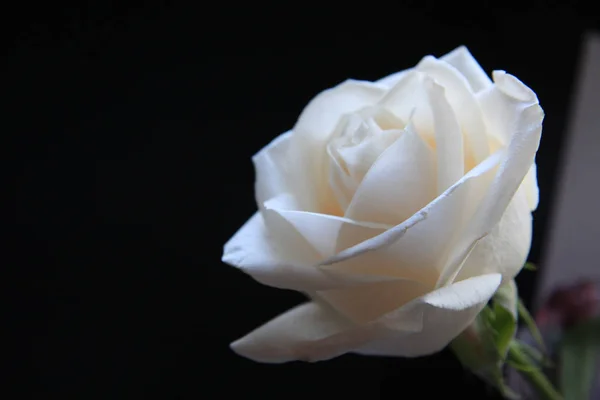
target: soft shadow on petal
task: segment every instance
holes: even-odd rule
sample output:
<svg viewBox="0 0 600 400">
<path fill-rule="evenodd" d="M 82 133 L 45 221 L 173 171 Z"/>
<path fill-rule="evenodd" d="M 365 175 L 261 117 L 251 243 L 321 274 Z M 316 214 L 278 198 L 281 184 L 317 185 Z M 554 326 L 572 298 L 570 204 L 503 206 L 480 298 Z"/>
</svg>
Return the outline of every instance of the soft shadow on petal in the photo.
<svg viewBox="0 0 600 400">
<path fill-rule="evenodd" d="M 436 59 L 428 55 L 418 64 L 417 69 L 436 81 L 440 85 L 444 87 L 445 91 L 445 97 L 452 108 L 459 124 L 465 137 L 465 154 L 471 157 L 473 160 L 468 163 L 467 171 L 490 155 L 490 147 L 487 139 L 485 123 L 475 95 L 470 88 L 469 83 L 462 74 L 448 63 Z"/>
<path fill-rule="evenodd" d="M 508 147 L 506 156 L 489 190 L 474 216 L 461 235 L 461 243 L 455 246 L 455 250 L 438 283 L 441 286 L 453 281 L 457 276 L 467 257 L 476 246 L 478 242 L 491 233 L 499 222 L 532 165 L 540 142 L 544 114 L 540 106 L 537 102 L 525 108 L 516 119 L 514 131 Z M 504 279 L 512 279 L 511 275 L 504 275 Z M 520 90 L 518 95 L 523 95 L 524 90 Z"/>
<path fill-rule="evenodd" d="M 259 206 L 267 200 L 283 193 L 294 191 L 289 186 L 294 183 L 289 178 L 288 163 L 287 156 L 292 132 L 288 131 L 274 139 L 273 141 L 254 155 L 252 159 L 255 169 L 256 178 L 255 185 L 255 195 Z"/>
<path fill-rule="evenodd" d="M 358 188 L 344 216 L 353 220 L 373 222 L 394 225 L 400 224 L 435 198 L 435 164 L 433 152 L 413 129 L 408 129 L 380 155 L 368 171 Z"/>
<path fill-rule="evenodd" d="M 263 363 L 280 363 L 298 360 L 311 362 L 329 359 L 351 351 L 371 355 L 402 356 L 413 357 L 430 354 L 440 350 L 444 347 L 469 324 L 498 288 L 501 278 L 499 274 L 481 276 L 453 284 L 418 298 L 375 321 L 361 325 L 353 323 L 327 306 L 318 302 L 306 303 L 292 309 L 270 321 L 231 344 L 231 348 L 240 355 Z"/>
<path fill-rule="evenodd" d="M 283 218 L 275 214 L 270 216 L 270 223 L 284 233 L 275 236 L 267 230 L 262 213 L 256 212 L 224 246 L 223 262 L 240 269 L 251 276 L 260 283 L 277 288 L 308 292 L 345 287 L 374 280 L 367 277 L 341 275 L 335 276 L 322 271 L 314 265 L 321 258 L 316 252 Z M 287 240 L 292 240 L 287 248 L 284 248 Z"/>
<path fill-rule="evenodd" d="M 363 324 L 374 320 L 387 313 L 392 311 L 429 292 L 431 288 L 421 283 L 409 280 L 397 279 L 399 280 L 369 283 L 355 287 L 329 290 L 317 292 L 317 296 L 328 302 L 338 311 L 357 323 Z"/>
<path fill-rule="evenodd" d="M 324 91 L 317 95 L 304 109 L 293 129 L 290 157 L 290 163 L 296 167 L 291 169 L 291 177 L 298 191 L 303 194 L 301 209 L 307 211 L 315 211 L 330 214 L 341 214 L 338 207 L 331 189 L 328 183 L 326 143 L 330 138 L 336 126 L 343 115 L 354 112 L 367 106 L 376 104 L 386 91 L 384 87 L 369 82 L 348 80 L 333 88 Z"/>
<path fill-rule="evenodd" d="M 492 81 L 469 51 L 466 46 L 461 46 L 440 58 L 443 61 L 447 62 L 455 68 L 466 78 L 474 92 L 478 92 L 492 85 Z"/>
<path fill-rule="evenodd" d="M 432 354 L 441 350 L 446 346 L 469 325 L 494 294 L 501 282 L 501 274 L 489 274 L 475 277 L 438 289 L 421 297 L 380 319 L 376 324 L 385 326 L 395 332 L 381 337 L 354 351 L 360 354 L 369 355 L 415 357 Z M 405 330 L 406 320 L 422 320 L 421 330 L 414 332 Z"/>
<path fill-rule="evenodd" d="M 368 107 L 343 117 L 337 127 L 333 137 L 327 145 L 329 176 L 329 183 L 343 212 L 345 212 L 357 188 L 370 168 L 377 159 L 403 132 L 404 123 L 392 114 L 379 107 Z"/>
<path fill-rule="evenodd" d="M 322 260 L 335 255 L 338 236 L 340 231 L 344 230 L 352 233 L 354 237 L 365 240 L 379 234 L 392 227 L 389 225 L 355 221 L 347 218 L 295 210 L 293 204 L 288 207 L 289 197 L 284 194 L 265 203 L 265 214 L 271 215 L 273 213 L 278 215 L 290 224 L 285 229 L 293 229 L 294 233 L 299 233 L 306 243 L 310 244 L 314 250 L 318 252 Z M 280 236 L 284 236 L 288 234 L 280 229 L 273 226 L 275 235 Z"/>
<path fill-rule="evenodd" d="M 484 197 L 493 179 L 498 165 L 503 158 L 503 152 L 501 151 L 491 156 L 482 163 L 473 169 L 445 192 L 405 221 L 381 234 L 346 248 L 347 243 L 341 242 L 344 236 L 340 235 L 338 246 L 340 253 L 321 263 L 321 269 L 337 273 L 385 276 L 419 281 L 433 288 L 447 261 L 448 256 L 461 230 L 471 218 L 479 203 Z"/>
<path fill-rule="evenodd" d="M 266 363 L 281 363 L 298 360 L 312 362 L 324 360 L 339 356 L 372 340 L 375 331 L 367 327 L 358 327 L 324 305 L 314 302 L 309 302 L 296 307 L 282 314 L 241 338 L 231 344 L 231 348 L 238 354 L 256 361 Z"/>
<path fill-rule="evenodd" d="M 333 131 L 341 117 L 345 114 L 356 111 L 370 105 L 374 105 L 385 93 L 385 89 L 370 82 L 353 80 L 347 80 L 342 83 L 317 95 L 305 108 L 302 112 L 294 128 L 295 135 L 303 138 L 320 141 L 327 140 Z"/>
<path fill-rule="evenodd" d="M 418 133 L 429 143 L 434 143 L 435 139 L 433 136 L 433 120 L 432 115 L 424 85 L 424 79 L 425 75 L 421 72 L 413 69 L 408 72 L 397 82 L 388 91 L 378 104 L 386 109 L 404 121 L 412 121 Z"/>
<path fill-rule="evenodd" d="M 538 100 L 534 92 L 526 86 L 515 77 L 503 71 L 494 71 L 493 75 L 495 83 L 494 85 L 479 93 L 476 96 L 481 108 L 488 133 L 500 141 L 502 145 L 507 145 L 518 128 L 517 125 L 521 115 L 526 108 L 538 103 Z"/>
<path fill-rule="evenodd" d="M 307 258 L 304 260 L 294 259 L 280 250 L 266 228 L 262 214 L 258 211 L 247 221 L 225 245 L 222 261 L 240 269 L 250 275 L 259 282 L 273 287 L 302 290 L 333 286 L 329 277 L 316 269 L 309 267 L 316 257 L 310 251 L 304 254 Z"/>
<path fill-rule="evenodd" d="M 493 136 L 502 146 L 507 146 L 516 130 L 520 129 L 518 124 L 522 114 L 527 108 L 538 103 L 535 93 L 515 77 L 503 71 L 493 71 L 495 85 L 478 94 L 478 100 L 484 113 L 489 134 Z M 527 196 L 529 206 L 532 211 L 536 209 L 539 201 L 539 191 L 537 183 L 537 175 L 535 162 L 531 167 L 522 183 Z"/>
<path fill-rule="evenodd" d="M 537 181 L 537 168 L 534 160 L 534 163 L 528 172 L 521 185 L 526 194 L 527 200 L 529 206 L 531 211 L 535 211 L 539 203 L 539 189 Z"/>
<path fill-rule="evenodd" d="M 522 187 L 517 192 L 508 206 L 500 221 L 486 237 L 479 241 L 463 265 L 457 278 L 459 281 L 477 275 L 489 273 L 501 273 L 507 279 L 516 275 L 521 269 L 525 263 L 529 252 L 532 235 L 532 218 L 525 192 Z"/>
<path fill-rule="evenodd" d="M 463 147 L 462 132 L 453 110 L 446 98 L 444 88 L 430 79 L 426 81 L 426 87 L 434 118 L 434 125 L 436 141 L 437 157 L 437 194 L 441 194 L 460 179 L 465 174 Z"/>
</svg>

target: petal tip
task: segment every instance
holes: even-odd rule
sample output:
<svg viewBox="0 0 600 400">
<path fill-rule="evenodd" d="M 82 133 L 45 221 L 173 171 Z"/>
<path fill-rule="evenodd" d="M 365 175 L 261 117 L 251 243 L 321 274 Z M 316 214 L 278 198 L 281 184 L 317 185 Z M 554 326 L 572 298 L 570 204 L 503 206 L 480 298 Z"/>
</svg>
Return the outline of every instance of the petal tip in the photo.
<svg viewBox="0 0 600 400">
<path fill-rule="evenodd" d="M 520 102 L 537 102 L 537 96 L 531 89 L 515 76 L 510 74 L 503 70 L 496 70 L 492 72 L 493 80 L 497 87 L 506 95 Z"/>
<path fill-rule="evenodd" d="M 229 344 L 229 348 L 237 355 L 256 362 L 263 363 L 280 363 L 283 362 L 270 356 L 269 357 L 269 352 L 264 349 L 257 348 L 256 344 L 249 340 L 247 335 L 234 341 Z"/>
</svg>

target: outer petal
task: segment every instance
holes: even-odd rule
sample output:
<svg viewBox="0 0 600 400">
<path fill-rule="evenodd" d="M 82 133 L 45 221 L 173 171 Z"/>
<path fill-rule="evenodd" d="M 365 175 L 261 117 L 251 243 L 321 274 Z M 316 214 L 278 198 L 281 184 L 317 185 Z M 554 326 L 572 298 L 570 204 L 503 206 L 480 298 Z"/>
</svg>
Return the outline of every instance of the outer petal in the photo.
<svg viewBox="0 0 600 400">
<path fill-rule="evenodd" d="M 422 297 L 386 316 L 386 325 L 391 326 L 395 321 L 414 320 L 420 313 L 422 321 L 421 331 L 415 332 L 405 331 L 381 337 L 356 350 L 359 354 L 372 355 L 414 357 L 432 354 L 441 350 L 447 345 L 470 324 L 496 291 L 500 284 L 502 277 L 498 274 L 489 274 L 468 279 L 437 290 Z"/>
<path fill-rule="evenodd" d="M 354 287 L 335 289 L 317 292 L 318 297 L 326 301 L 341 313 L 356 323 L 363 324 L 373 321 L 380 317 L 401 307 L 413 300 L 428 293 L 431 289 L 426 285 L 415 281 L 398 279 L 392 281 L 388 281 L 368 283 Z"/>
<path fill-rule="evenodd" d="M 320 258 L 319 254 L 282 218 L 277 215 L 270 215 L 270 222 L 274 225 L 283 225 L 282 233 L 274 237 L 266 228 L 264 219 L 261 213 L 257 212 L 244 225 L 225 245 L 222 261 L 228 264 L 241 269 L 259 282 L 266 285 L 284 289 L 289 289 L 307 292 L 345 287 L 367 281 L 358 276 L 349 276 L 340 274 L 336 276 L 323 272 L 315 266 Z"/>
<path fill-rule="evenodd" d="M 525 263 L 530 249 L 532 234 L 532 217 L 524 188 L 517 191 L 507 208 L 499 223 L 495 226 L 489 235 L 484 238 L 477 244 L 461 269 L 456 280 L 461 280 L 484 273 L 502 273 L 506 278 L 513 277 L 519 272 Z"/>
<path fill-rule="evenodd" d="M 485 118 L 488 133 L 502 145 L 507 146 L 517 128 L 518 120 L 525 109 L 538 103 L 536 95 L 516 78 L 502 71 L 493 71 L 495 85 L 489 87 L 485 90 L 476 94 Z M 536 167 L 534 163 L 523 181 L 522 185 L 525 189 L 530 209 L 536 210 L 539 199 L 539 193 L 537 184 Z"/>
<path fill-rule="evenodd" d="M 259 362 L 268 363 L 280 363 L 298 360 L 314 362 L 329 359 L 343 354 L 372 340 L 377 331 L 364 327 L 356 326 L 324 305 L 314 302 L 309 302 L 296 307 L 277 317 L 245 336 L 231 344 L 231 348 L 240 355 Z"/>
<path fill-rule="evenodd" d="M 289 178 L 289 166 L 286 157 L 288 153 L 291 135 L 291 130 L 274 139 L 271 143 L 261 150 L 252 158 L 255 169 L 256 178 L 255 185 L 255 195 L 259 206 L 269 199 L 283 193 L 292 191 L 294 190 L 288 186 L 294 184 Z"/>
<path fill-rule="evenodd" d="M 403 70 L 389 75 L 375 82 L 378 84 L 389 88 L 393 87 L 397 82 L 398 82 L 408 73 L 413 69 L 411 68 L 409 69 Z"/>
<path fill-rule="evenodd" d="M 539 202 L 539 190 L 537 180 L 537 168 L 535 162 L 534 163 L 528 172 L 522 184 L 522 186 L 526 194 L 527 200 L 529 206 L 531 211 L 536 210 Z"/>
<path fill-rule="evenodd" d="M 518 122 L 522 113 L 527 108 L 538 103 L 537 97 L 533 91 L 526 86 L 515 77 L 503 71 L 494 71 L 493 74 L 495 85 L 489 87 L 484 91 L 477 94 L 477 99 L 480 105 L 484 118 L 488 133 L 496 138 L 503 144 L 507 145 L 516 131 Z"/>
<path fill-rule="evenodd" d="M 432 151 L 416 132 L 409 127 L 400 137 L 383 152 L 369 170 L 357 190 L 346 212 L 346 217 L 355 220 L 397 225 L 407 219 L 435 198 L 435 163 Z"/>
<path fill-rule="evenodd" d="M 262 362 L 279 363 L 297 360 L 310 361 L 317 361 L 329 359 L 351 351 L 367 354 L 398 356 L 419 356 L 433 353 L 440 350 L 445 346 L 468 325 L 496 291 L 501 281 L 500 275 L 494 274 L 477 277 L 439 289 L 415 300 L 373 322 L 361 325 L 353 323 L 327 307 L 317 302 L 306 303 L 279 316 L 240 339 L 231 344 L 232 349 L 241 355 Z"/>
<path fill-rule="evenodd" d="M 461 46 L 440 58 L 441 60 L 447 62 L 459 71 L 466 78 L 474 92 L 482 91 L 492 85 L 492 82 L 488 76 L 465 46 Z"/>
<path fill-rule="evenodd" d="M 534 103 L 522 109 L 521 113 L 515 118 L 514 131 L 507 150 L 507 155 L 488 193 L 464 232 L 461 236 L 461 241 L 456 246 L 448 265 L 440 278 L 439 285 L 443 285 L 454 280 L 471 251 L 476 247 L 477 243 L 491 233 L 503 216 L 508 206 L 520 185 L 533 164 L 536 152 L 538 148 L 542 130 L 543 112 L 533 92 L 514 77 L 507 80 L 510 86 L 501 89 L 524 101 L 531 101 L 535 99 Z M 512 268 L 502 271 L 505 279 L 512 279 L 516 272 Z"/>
</svg>

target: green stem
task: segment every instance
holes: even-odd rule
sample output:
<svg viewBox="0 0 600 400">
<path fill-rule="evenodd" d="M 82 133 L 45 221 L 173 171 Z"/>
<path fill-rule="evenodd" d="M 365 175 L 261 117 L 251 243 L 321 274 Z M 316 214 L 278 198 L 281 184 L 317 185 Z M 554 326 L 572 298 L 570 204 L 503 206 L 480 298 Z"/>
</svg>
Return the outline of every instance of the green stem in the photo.
<svg viewBox="0 0 600 400">
<path fill-rule="evenodd" d="M 548 379 L 538 367 L 533 367 L 531 360 L 524 354 L 520 350 L 514 343 L 510 344 L 508 354 L 508 359 L 511 360 L 520 365 L 532 366 L 533 368 L 524 369 L 519 371 L 529 382 L 536 390 L 540 397 L 546 400 L 563 400 L 562 396 L 554 387 Z"/>
</svg>

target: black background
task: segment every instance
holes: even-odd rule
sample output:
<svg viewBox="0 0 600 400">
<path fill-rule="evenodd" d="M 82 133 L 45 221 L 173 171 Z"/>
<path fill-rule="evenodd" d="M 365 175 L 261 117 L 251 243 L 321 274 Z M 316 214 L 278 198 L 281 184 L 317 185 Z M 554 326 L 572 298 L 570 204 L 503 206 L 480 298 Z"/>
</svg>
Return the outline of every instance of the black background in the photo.
<svg viewBox="0 0 600 400">
<path fill-rule="evenodd" d="M 580 4 L 566 6 L 555 3 L 520 4 L 512 10 L 490 7 L 474 15 L 471 9 L 439 8 L 428 2 L 397 2 L 392 6 L 346 3 L 331 9 L 294 3 L 266 7 L 257 3 L 237 4 L 166 3 L 56 2 L 45 5 L 21 3 L 21 8 L 3 15 L 12 29 L 6 53 L 8 70 L 3 91 L 9 101 L 5 119 L 13 143 L 16 177 L 15 216 L 18 224 L 8 243 L 19 256 L 10 268 L 24 287 L 11 301 L 19 347 L 10 371 L 24 398 L 70 398 L 93 399 L 136 398 L 191 399 L 241 396 L 261 398 L 312 397 L 423 398 L 438 395 L 480 398 L 489 394 L 478 380 L 464 373 L 449 352 L 414 360 L 346 356 L 316 364 L 260 365 L 234 355 L 227 344 L 303 299 L 300 294 L 263 287 L 244 274 L 219 262 L 223 244 L 255 210 L 251 156 L 278 134 L 290 128 L 306 103 L 317 93 L 348 78 L 374 80 L 417 63 L 425 54 L 441 55 L 465 43 L 487 72 L 502 68 L 518 77 L 535 90 L 546 113 L 543 141 L 537 158 L 541 203 L 535 215 L 535 237 L 530 260 L 540 262 L 564 138 L 582 32 L 599 25 L 590 8 Z M 525 299 L 531 297 L 534 274 L 525 271 L 519 279 Z"/>
</svg>

